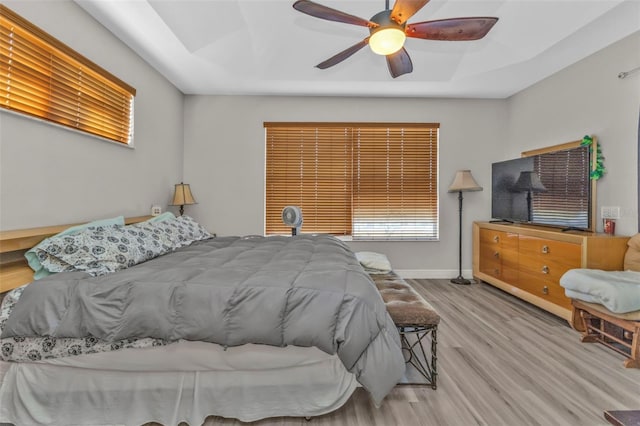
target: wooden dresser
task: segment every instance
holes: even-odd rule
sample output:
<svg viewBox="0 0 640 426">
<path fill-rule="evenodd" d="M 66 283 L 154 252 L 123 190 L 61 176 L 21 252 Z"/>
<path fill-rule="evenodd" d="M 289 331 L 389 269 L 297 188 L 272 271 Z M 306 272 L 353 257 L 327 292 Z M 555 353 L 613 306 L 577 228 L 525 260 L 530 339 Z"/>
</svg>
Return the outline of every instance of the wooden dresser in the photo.
<svg viewBox="0 0 640 426">
<path fill-rule="evenodd" d="M 564 296 L 564 290 L 559 284 L 559 279 L 567 270 L 575 268 L 587 268 L 609 270 L 621 270 L 628 237 L 611 236 L 604 234 L 574 231 L 563 232 L 555 228 L 534 226 L 483 222 L 475 222 L 473 226 L 473 274 L 475 278 L 486 282 L 569 321 L 571 317 L 571 300 Z"/>
</svg>

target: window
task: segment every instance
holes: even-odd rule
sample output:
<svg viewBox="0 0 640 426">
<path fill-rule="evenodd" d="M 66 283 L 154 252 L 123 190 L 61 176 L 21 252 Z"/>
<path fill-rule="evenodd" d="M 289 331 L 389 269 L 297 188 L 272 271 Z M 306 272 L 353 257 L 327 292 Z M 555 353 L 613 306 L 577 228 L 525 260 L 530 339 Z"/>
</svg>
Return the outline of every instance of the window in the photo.
<svg viewBox="0 0 640 426">
<path fill-rule="evenodd" d="M 266 123 L 265 230 L 266 234 L 284 234 L 290 230 L 281 221 L 281 209 L 288 204 L 302 207 L 304 222 L 303 231 L 344 235 L 363 240 L 414 240 L 419 239 L 436 240 L 438 236 L 438 123 Z"/>
<path fill-rule="evenodd" d="M 0 108 L 28 115 L 127 145 L 131 143 L 133 131 L 133 100 L 136 90 L 126 84 L 10 10 L 0 3 Z"/>
</svg>

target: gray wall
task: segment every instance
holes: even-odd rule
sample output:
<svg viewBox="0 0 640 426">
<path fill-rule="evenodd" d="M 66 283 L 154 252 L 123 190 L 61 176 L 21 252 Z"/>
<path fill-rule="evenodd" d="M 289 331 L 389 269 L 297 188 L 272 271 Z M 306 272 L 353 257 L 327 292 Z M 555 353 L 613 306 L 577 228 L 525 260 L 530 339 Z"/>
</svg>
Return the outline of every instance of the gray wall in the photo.
<svg viewBox="0 0 640 426">
<path fill-rule="evenodd" d="M 470 169 L 485 191 L 466 194 L 463 215 L 463 269 L 471 269 L 471 221 L 487 219 L 490 208 L 490 163 L 501 151 L 505 138 L 506 102 L 502 100 L 378 99 L 368 98 L 193 96 L 185 98 L 185 181 L 190 183 L 199 205 L 187 207 L 188 212 L 210 229 L 222 235 L 262 234 L 264 230 L 264 121 L 331 121 L 440 122 L 440 242 L 355 242 L 350 244 L 354 250 L 368 250 L 386 253 L 397 270 L 413 270 L 410 275 L 457 276 L 458 240 L 458 196 L 447 192 L 457 169 Z"/>
<path fill-rule="evenodd" d="M 386 253 L 396 268 L 411 276 L 449 276 L 457 269 L 457 201 L 455 195 L 446 192 L 456 169 L 469 168 L 486 191 L 466 194 L 463 223 L 463 269 L 468 276 L 471 265 L 471 221 L 488 219 L 490 215 L 490 168 L 492 162 L 519 157 L 522 151 L 581 139 L 584 134 L 596 134 L 602 145 L 608 172 L 598 183 L 598 230 L 602 229 L 599 206 L 620 206 L 622 216 L 617 225 L 617 233 L 631 235 L 637 230 L 637 113 L 640 102 L 640 73 L 621 81 L 617 77 L 618 72 L 636 67 L 640 36 L 635 34 L 506 100 L 387 99 L 352 98 L 187 96 L 185 102 L 185 180 L 191 183 L 200 203 L 190 208 L 189 212 L 211 229 L 224 235 L 262 233 L 264 209 L 264 121 L 409 121 L 440 122 L 440 242 L 350 242 L 353 250 L 371 250 Z"/>
<path fill-rule="evenodd" d="M 509 98 L 508 144 L 504 159 L 517 156 L 523 151 L 581 139 L 586 134 L 593 134 L 598 137 L 605 158 L 604 162 L 607 172 L 597 183 L 598 210 L 597 231 L 602 231 L 600 206 L 621 206 L 621 216 L 616 225 L 616 234 L 632 235 L 638 231 L 638 190 L 637 186 L 638 132 L 638 110 L 640 103 L 640 73 L 631 74 L 625 79 L 617 78 L 618 73 L 640 66 L 640 31 Z"/>
<path fill-rule="evenodd" d="M 174 184 L 182 179 L 191 184 L 199 204 L 185 209 L 209 228 L 221 235 L 263 233 L 264 208 L 264 121 L 343 121 L 440 122 L 440 242 L 367 242 L 350 243 L 355 250 L 372 250 L 387 253 L 396 269 L 407 271 L 410 276 L 453 276 L 457 269 L 457 234 L 458 218 L 456 194 L 446 192 L 457 169 L 469 168 L 485 191 L 465 194 L 463 228 L 463 267 L 468 277 L 471 266 L 471 221 L 490 217 L 490 163 L 519 156 L 521 151 L 579 139 L 585 134 L 597 134 L 602 144 L 608 172 L 598 185 L 599 205 L 621 205 L 623 216 L 616 229 L 620 235 L 637 232 L 637 175 L 638 107 L 640 103 L 640 72 L 619 81 L 617 73 L 637 67 L 640 35 L 634 35 L 533 86 L 507 100 L 383 99 L 366 98 L 182 96 L 172 85 L 71 1 L 5 1 L 11 8 L 138 89 L 135 108 L 135 149 L 129 149 L 16 115 L 0 112 L 0 229 L 5 230 L 94 219 L 121 214 L 128 216 L 147 214 L 152 203 L 167 207 Z"/>
<path fill-rule="evenodd" d="M 149 214 L 152 203 L 165 205 L 169 202 L 174 184 L 182 178 L 183 132 L 183 94 L 85 12 L 71 1 L 9 1 L 4 3 L 10 8 L 107 70 L 136 88 L 134 150 L 23 116 L 0 111 L 0 229 L 5 230 L 66 223 L 119 215 L 132 216 Z"/>
</svg>

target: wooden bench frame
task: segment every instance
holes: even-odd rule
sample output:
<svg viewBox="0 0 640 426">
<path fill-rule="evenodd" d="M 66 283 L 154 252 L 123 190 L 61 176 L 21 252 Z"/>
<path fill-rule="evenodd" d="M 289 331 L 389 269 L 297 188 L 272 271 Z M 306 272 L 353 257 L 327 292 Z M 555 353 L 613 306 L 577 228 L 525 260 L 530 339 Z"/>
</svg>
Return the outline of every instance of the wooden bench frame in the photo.
<svg viewBox="0 0 640 426">
<path fill-rule="evenodd" d="M 626 320 L 604 312 L 595 309 L 573 298 L 572 302 L 573 308 L 572 319 L 571 323 L 573 328 L 582 333 L 581 341 L 587 343 L 595 342 L 600 343 L 613 350 L 627 357 L 623 364 L 625 368 L 640 368 L 640 321 L 636 321 Z M 610 330 L 611 325 L 618 327 L 623 330 L 624 335 L 630 335 L 630 339 L 625 337 L 621 338 L 612 334 Z"/>
</svg>

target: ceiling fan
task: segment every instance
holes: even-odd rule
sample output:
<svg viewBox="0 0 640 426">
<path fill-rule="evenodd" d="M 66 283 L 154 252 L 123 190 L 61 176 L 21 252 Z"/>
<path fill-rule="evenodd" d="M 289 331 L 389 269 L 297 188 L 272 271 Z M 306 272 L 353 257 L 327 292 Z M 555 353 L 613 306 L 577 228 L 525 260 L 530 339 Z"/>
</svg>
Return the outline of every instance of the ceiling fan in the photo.
<svg viewBox="0 0 640 426">
<path fill-rule="evenodd" d="M 412 62 L 406 50 L 403 46 L 407 37 L 431 40 L 462 41 L 476 40 L 484 37 L 499 19 L 494 17 L 468 17 L 437 20 L 408 24 L 407 20 L 421 9 L 430 0 L 396 0 L 393 9 L 389 11 L 389 0 L 385 0 L 385 10 L 376 14 L 368 20 L 339 11 L 308 0 L 298 0 L 292 5 L 296 10 L 315 17 L 327 20 L 368 27 L 371 34 L 363 40 L 317 65 L 316 68 L 325 69 L 340 63 L 354 54 L 368 44 L 374 53 L 386 56 L 389 71 L 393 78 L 412 72 L 413 68 Z"/>
</svg>

